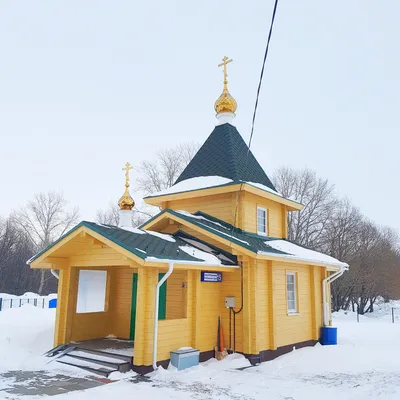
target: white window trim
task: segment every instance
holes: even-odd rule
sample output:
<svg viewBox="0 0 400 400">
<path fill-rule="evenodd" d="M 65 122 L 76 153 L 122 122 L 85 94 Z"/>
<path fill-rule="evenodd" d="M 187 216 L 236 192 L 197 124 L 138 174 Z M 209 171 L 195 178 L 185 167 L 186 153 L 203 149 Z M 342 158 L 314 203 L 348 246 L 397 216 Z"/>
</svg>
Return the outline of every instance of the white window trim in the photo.
<svg viewBox="0 0 400 400">
<path fill-rule="evenodd" d="M 287 311 L 288 315 L 299 315 L 298 303 L 297 292 L 298 288 L 297 287 L 297 273 L 295 272 L 286 272 L 286 293 Z M 289 276 L 293 276 L 294 280 L 294 296 L 295 308 L 293 309 L 289 309 L 289 303 L 287 285 L 287 277 Z"/>
<path fill-rule="evenodd" d="M 268 236 L 268 211 L 266 208 L 259 206 L 257 206 L 257 212 L 256 216 L 257 222 L 257 234 L 263 236 Z M 265 213 L 265 232 L 259 230 L 258 214 L 259 210 L 264 211 Z"/>
</svg>

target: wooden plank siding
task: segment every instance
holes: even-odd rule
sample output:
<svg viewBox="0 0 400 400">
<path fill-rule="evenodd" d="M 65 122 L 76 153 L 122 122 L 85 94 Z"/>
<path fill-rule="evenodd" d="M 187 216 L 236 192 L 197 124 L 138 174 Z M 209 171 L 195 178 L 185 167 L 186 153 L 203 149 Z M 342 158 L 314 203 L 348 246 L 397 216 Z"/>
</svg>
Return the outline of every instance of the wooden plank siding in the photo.
<svg viewBox="0 0 400 400">
<path fill-rule="evenodd" d="M 312 289 L 310 281 L 310 274 L 309 270 L 314 267 L 302 266 L 296 266 L 289 264 L 273 262 L 272 264 L 273 268 L 274 302 L 275 322 L 276 326 L 275 337 L 277 347 L 283 346 L 312 339 L 312 321 L 311 298 L 310 293 Z M 286 281 L 286 272 L 295 272 L 297 275 L 297 293 L 298 315 L 288 315 L 287 306 Z"/>
<path fill-rule="evenodd" d="M 225 193 L 223 194 L 218 194 L 211 196 L 207 196 L 189 199 L 181 199 L 173 200 L 163 203 L 163 208 L 169 208 L 175 210 L 184 210 L 193 213 L 197 211 L 201 211 L 229 223 L 233 223 L 234 213 L 234 208 L 232 207 L 233 199 L 237 197 L 237 193 Z"/>
<path fill-rule="evenodd" d="M 171 275 L 166 282 L 167 286 L 166 313 L 166 320 L 175 319 L 186 318 L 187 312 L 187 287 L 183 286 L 188 284 L 187 279 L 187 271 L 183 270 L 175 270 Z"/>
<path fill-rule="evenodd" d="M 262 207 L 268 210 L 268 236 L 280 238 L 284 237 L 286 234 L 286 228 L 283 224 L 285 220 L 286 223 L 285 217 L 282 216 L 283 210 L 281 204 L 268 199 L 266 199 L 248 192 L 243 192 L 241 196 L 240 218 L 238 226 L 242 229 L 250 232 L 257 233 L 257 207 Z"/>
</svg>

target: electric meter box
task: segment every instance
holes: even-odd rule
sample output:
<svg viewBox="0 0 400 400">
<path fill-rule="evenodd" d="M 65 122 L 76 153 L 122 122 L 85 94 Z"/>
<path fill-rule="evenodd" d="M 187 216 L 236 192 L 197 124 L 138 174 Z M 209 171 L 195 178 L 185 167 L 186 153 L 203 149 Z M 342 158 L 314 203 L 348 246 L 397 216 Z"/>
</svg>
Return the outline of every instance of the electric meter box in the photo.
<svg viewBox="0 0 400 400">
<path fill-rule="evenodd" d="M 228 308 L 235 308 L 236 304 L 236 302 L 235 297 L 231 296 L 230 297 L 226 297 L 225 300 L 225 307 Z"/>
</svg>

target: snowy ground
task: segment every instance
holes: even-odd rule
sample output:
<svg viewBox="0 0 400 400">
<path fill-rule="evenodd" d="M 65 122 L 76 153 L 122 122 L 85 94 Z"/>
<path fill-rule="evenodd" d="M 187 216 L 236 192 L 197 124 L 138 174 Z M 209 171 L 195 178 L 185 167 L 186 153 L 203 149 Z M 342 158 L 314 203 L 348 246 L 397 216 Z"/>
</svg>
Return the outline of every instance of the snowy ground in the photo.
<svg viewBox="0 0 400 400">
<path fill-rule="evenodd" d="M 318 346 L 294 351 L 271 362 L 265 363 L 259 366 L 242 370 L 237 369 L 248 365 L 247 361 L 239 355 L 233 355 L 221 362 L 212 360 L 190 370 L 180 372 L 160 369 L 144 379 L 132 375 L 117 382 L 84 391 L 77 391 L 51 397 L 52 400 L 99 400 L 113 398 L 126 398 L 153 399 L 162 396 L 163 400 L 176 399 L 226 399 L 247 400 L 251 399 L 288 400 L 339 399 L 343 400 L 380 399 L 400 399 L 400 347 L 398 343 L 400 335 L 400 302 L 394 302 L 388 305 L 383 304 L 378 307 L 376 312 L 366 317 L 361 316 L 358 324 L 356 314 L 341 312 L 335 316 L 334 323 L 338 328 L 339 336 L 339 346 Z M 12 370 L 34 371 L 45 370 L 51 376 L 61 373 L 83 376 L 83 371 L 62 368 L 55 363 L 49 364 L 40 354 L 51 347 L 55 314 L 53 310 L 43 310 L 26 305 L 20 309 L 7 310 L 0 312 L 0 374 Z M 0 399 L 17 398 L 1 390 L 13 385 L 12 379 L 0 378 Z M 394 324 L 391 323 L 391 306 L 396 308 L 396 319 Z M 25 396 L 25 400 L 39 397 Z M 118 379 L 122 374 L 110 378 Z"/>
</svg>

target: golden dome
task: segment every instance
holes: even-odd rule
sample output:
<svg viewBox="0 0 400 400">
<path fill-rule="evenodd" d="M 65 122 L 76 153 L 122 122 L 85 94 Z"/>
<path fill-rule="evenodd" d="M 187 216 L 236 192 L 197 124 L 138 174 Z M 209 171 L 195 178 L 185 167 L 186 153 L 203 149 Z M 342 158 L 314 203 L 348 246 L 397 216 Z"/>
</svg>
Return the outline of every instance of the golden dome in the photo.
<svg viewBox="0 0 400 400">
<path fill-rule="evenodd" d="M 225 113 L 227 112 L 231 113 L 235 113 L 237 107 L 237 103 L 235 99 L 231 95 L 229 92 L 227 84 L 228 84 L 227 77 L 228 76 L 226 67 L 228 63 L 232 62 L 234 60 L 227 58 L 229 57 L 224 56 L 222 60 L 223 62 L 217 66 L 219 67 L 223 66 L 224 80 L 224 86 L 223 91 L 219 98 L 216 101 L 214 107 L 217 114 Z"/>
<path fill-rule="evenodd" d="M 134 207 L 135 203 L 129 192 L 129 185 L 130 187 L 129 180 L 129 172 L 133 167 L 127 162 L 122 170 L 126 171 L 125 174 L 126 179 L 125 186 L 125 191 L 121 198 L 119 199 L 118 204 L 121 210 L 130 210 Z"/>
<path fill-rule="evenodd" d="M 235 99 L 231 96 L 227 88 L 224 87 L 223 93 L 221 95 L 216 101 L 214 107 L 217 114 L 228 112 L 235 113 L 235 112 L 237 108 L 237 103 Z"/>
<path fill-rule="evenodd" d="M 124 193 L 122 197 L 119 199 L 118 204 L 121 210 L 132 210 L 133 206 L 134 208 L 135 203 L 129 192 L 129 190 L 130 189 L 126 188 Z"/>
</svg>

